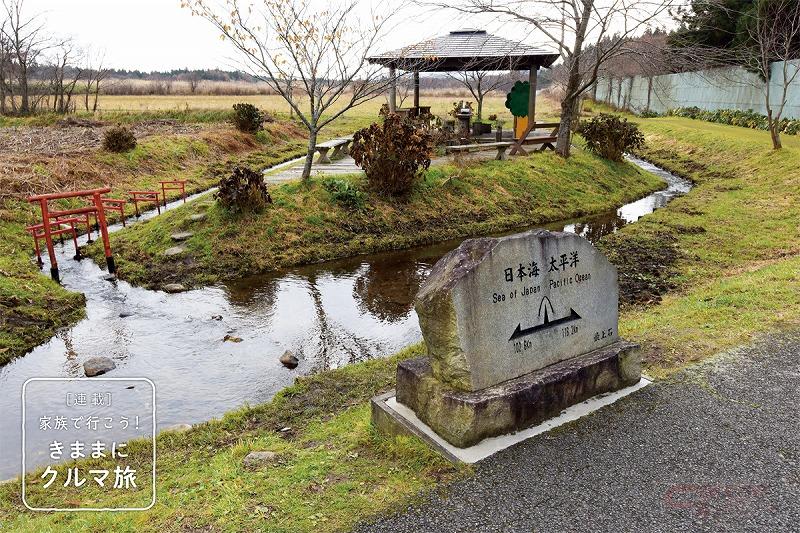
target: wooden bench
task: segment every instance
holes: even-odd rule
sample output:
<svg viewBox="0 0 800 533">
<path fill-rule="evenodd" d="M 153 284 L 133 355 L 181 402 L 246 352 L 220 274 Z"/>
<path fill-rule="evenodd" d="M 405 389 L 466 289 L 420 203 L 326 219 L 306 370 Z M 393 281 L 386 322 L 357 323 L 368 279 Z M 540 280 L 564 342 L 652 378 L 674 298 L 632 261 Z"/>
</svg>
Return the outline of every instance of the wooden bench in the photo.
<svg viewBox="0 0 800 533">
<path fill-rule="evenodd" d="M 536 151 L 543 151 L 546 149 L 555 150 L 554 144 L 557 140 L 557 135 L 549 135 L 551 136 L 528 137 L 523 140 L 522 145 L 532 145 L 539 144 L 543 145 Z"/>
<path fill-rule="evenodd" d="M 317 164 L 332 164 L 331 158 L 327 155 L 331 149 L 335 149 L 331 157 L 337 157 L 341 155 L 349 153 L 349 146 L 353 139 L 352 137 L 347 137 L 329 141 L 316 145 L 316 149 L 319 153 L 319 156 L 317 160 Z"/>
<path fill-rule="evenodd" d="M 509 142 L 494 142 L 492 143 L 487 143 L 471 144 L 450 146 L 446 147 L 446 153 L 467 153 L 475 151 L 481 151 L 493 148 L 497 148 L 497 154 L 495 158 L 497 160 L 506 160 L 507 156 L 506 151 L 515 143 Z"/>
</svg>

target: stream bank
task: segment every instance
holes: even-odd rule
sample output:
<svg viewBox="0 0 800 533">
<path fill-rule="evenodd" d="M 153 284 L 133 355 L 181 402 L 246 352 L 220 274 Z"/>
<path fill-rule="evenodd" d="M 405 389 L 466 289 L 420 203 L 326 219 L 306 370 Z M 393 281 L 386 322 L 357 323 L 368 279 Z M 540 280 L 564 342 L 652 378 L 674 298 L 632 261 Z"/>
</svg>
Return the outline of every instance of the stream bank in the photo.
<svg viewBox="0 0 800 533">
<path fill-rule="evenodd" d="M 392 354 L 421 339 L 411 301 L 436 260 L 462 242 L 458 239 L 426 247 L 368 255 L 280 271 L 177 294 L 148 290 L 123 281 L 107 282 L 104 271 L 91 261 L 73 261 L 67 246 L 57 248 L 65 288 L 86 294 L 87 318 L 0 370 L 0 408 L 8 415 L 0 438 L 0 448 L 13 451 L 0 459 L 0 479 L 16 474 L 19 427 L 6 421 L 19 419 L 19 389 L 27 378 L 43 376 L 82 377 L 82 362 L 98 354 L 112 358 L 117 366 L 113 376 L 147 376 L 155 382 L 158 390 L 159 427 L 205 421 L 246 404 L 266 403 L 278 391 L 291 384 L 297 374 L 309 374 Z M 667 182 L 667 188 L 603 214 L 545 225 L 549 229 L 575 232 L 594 242 L 662 206 L 689 189 L 690 184 L 637 159 L 636 164 Z M 289 348 L 301 359 L 295 372 L 284 368 L 277 358 Z M 241 343 L 226 342 L 226 335 L 244 339 Z"/>
<path fill-rule="evenodd" d="M 609 162 L 578 148 L 568 161 L 550 152 L 512 160 L 437 165 L 428 170 L 405 199 L 387 198 L 367 191 L 360 209 L 341 203 L 325 186 L 330 177 L 315 177 L 305 184 L 298 181 L 270 187 L 273 204 L 259 212 L 233 215 L 210 198 L 173 209 L 156 219 L 113 235 L 111 240 L 120 279 L 155 290 L 174 283 L 189 287 L 198 287 L 305 264 L 312 264 L 360 255 L 406 249 L 476 235 L 484 235 L 604 212 L 663 188 L 662 180 L 627 163 Z M 362 176 L 336 176 L 336 180 L 347 180 L 351 189 L 368 191 Z M 88 247 L 93 259 L 104 263 L 100 245 Z M 181 233 L 190 235 L 177 244 L 171 236 Z"/>
</svg>

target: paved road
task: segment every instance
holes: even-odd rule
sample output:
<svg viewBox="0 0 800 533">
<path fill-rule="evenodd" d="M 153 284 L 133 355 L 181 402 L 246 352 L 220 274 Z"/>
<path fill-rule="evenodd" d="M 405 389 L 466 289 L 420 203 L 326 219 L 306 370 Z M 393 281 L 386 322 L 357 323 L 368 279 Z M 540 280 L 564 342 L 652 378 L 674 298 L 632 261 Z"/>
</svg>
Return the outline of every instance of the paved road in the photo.
<svg viewBox="0 0 800 533">
<path fill-rule="evenodd" d="M 654 384 L 598 412 L 548 434 L 537 436 L 480 463 L 473 477 L 452 484 L 425 498 L 422 504 L 376 523 L 361 525 L 358 532 L 460 532 L 554 532 L 727 531 L 800 532 L 800 332 L 770 337 L 756 345 L 679 374 L 675 379 Z"/>
</svg>

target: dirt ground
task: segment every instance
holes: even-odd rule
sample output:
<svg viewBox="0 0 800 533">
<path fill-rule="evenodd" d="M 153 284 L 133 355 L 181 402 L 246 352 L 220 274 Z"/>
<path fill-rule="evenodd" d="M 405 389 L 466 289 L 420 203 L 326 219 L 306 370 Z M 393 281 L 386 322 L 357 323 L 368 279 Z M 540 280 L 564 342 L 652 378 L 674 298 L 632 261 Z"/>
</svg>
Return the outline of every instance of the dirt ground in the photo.
<svg viewBox="0 0 800 533">
<path fill-rule="evenodd" d="M 12 154 L 20 155 L 29 154 L 48 156 L 78 153 L 99 148 L 102 144 L 103 132 L 113 124 L 83 119 L 68 118 L 57 123 L 55 127 L 14 127 L 0 128 L 0 157 Z M 132 125 L 133 131 L 138 140 L 152 135 L 191 134 L 199 132 L 203 126 L 196 124 L 189 124 L 166 120 L 149 120 Z"/>
</svg>

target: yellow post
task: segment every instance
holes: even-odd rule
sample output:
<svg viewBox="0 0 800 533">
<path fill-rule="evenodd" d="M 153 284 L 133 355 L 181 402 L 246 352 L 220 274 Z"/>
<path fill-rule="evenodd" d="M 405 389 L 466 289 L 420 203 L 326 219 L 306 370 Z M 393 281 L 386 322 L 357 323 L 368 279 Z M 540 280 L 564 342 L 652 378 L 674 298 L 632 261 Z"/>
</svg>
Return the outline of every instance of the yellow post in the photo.
<svg viewBox="0 0 800 533">
<path fill-rule="evenodd" d="M 528 126 L 528 117 L 514 117 L 514 138 L 519 139 L 525 134 Z"/>
</svg>

